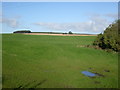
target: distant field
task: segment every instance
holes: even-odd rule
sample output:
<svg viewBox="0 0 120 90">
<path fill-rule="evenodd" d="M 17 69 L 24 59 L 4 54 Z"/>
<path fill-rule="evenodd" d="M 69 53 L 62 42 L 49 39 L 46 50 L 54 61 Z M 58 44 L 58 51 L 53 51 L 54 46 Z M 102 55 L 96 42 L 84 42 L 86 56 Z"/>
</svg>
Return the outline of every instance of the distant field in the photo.
<svg viewBox="0 0 120 90">
<path fill-rule="evenodd" d="M 117 54 L 113 53 L 108 53 L 104 51 L 91 48 L 81 47 L 84 45 L 92 44 L 92 43 L 96 37 L 97 36 L 69 36 L 71 37 L 66 36 L 62 37 L 63 36 L 58 36 L 38 35 L 34 35 L 12 34 L 4 34 L 2 37 L 3 41 L 2 42 L 2 65 L 3 73 L 2 71 L 3 79 L 3 88 L 117 88 L 118 86 L 118 59 Z M 99 73 L 103 75 L 105 76 L 103 77 L 97 77 L 93 78 L 85 76 L 81 73 L 81 72 L 85 70 Z M 105 72 L 105 70 L 109 70 L 109 72 Z"/>
<path fill-rule="evenodd" d="M 46 35 L 59 36 L 96 36 L 98 35 L 88 34 L 66 34 L 58 33 L 60 34 L 56 33 L 23 33 L 26 35 Z"/>
</svg>

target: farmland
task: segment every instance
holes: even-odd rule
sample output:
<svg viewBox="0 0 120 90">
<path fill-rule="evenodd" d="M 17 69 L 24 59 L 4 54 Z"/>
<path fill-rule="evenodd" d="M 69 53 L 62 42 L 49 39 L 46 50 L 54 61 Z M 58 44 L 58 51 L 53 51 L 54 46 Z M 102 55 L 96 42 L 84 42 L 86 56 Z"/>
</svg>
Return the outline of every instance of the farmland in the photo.
<svg viewBox="0 0 120 90">
<path fill-rule="evenodd" d="M 33 35 L 11 34 L 3 34 L 2 37 L 2 70 L 3 88 L 117 88 L 118 86 L 118 57 L 116 53 L 109 53 L 102 50 L 97 50 L 93 48 L 82 47 L 85 45 L 92 44 L 92 43 L 96 37 L 96 36 L 63 36 Z M 85 76 L 81 72 L 85 70 L 99 73 L 105 76 L 103 77 L 97 77 L 93 78 Z M 104 71 L 109 69 L 109 72 Z"/>
</svg>

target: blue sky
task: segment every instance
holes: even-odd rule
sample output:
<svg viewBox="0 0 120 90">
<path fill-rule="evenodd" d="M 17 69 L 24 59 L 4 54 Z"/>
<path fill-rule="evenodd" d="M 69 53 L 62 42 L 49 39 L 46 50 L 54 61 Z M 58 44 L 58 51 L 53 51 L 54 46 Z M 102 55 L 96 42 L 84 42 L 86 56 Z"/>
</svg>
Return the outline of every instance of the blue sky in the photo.
<svg viewBox="0 0 120 90">
<path fill-rule="evenodd" d="M 115 20 L 117 19 L 118 5 L 118 3 L 116 2 L 30 2 L 32 3 L 28 2 L 3 2 L 2 5 L 2 14 L 0 11 L 0 15 L 2 15 L 2 20 L 1 22 L 2 26 L 2 32 L 5 33 L 11 33 L 16 30 L 23 29 L 29 29 L 34 32 L 66 32 L 71 31 L 75 33 L 90 33 L 97 34 L 103 32 L 105 28 Z"/>
</svg>

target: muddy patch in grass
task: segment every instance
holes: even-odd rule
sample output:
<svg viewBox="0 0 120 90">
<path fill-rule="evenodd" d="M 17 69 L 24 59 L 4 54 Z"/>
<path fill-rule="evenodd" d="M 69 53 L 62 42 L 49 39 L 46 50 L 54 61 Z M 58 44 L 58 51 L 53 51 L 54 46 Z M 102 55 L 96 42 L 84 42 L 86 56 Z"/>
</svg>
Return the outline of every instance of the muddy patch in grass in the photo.
<svg viewBox="0 0 120 90">
<path fill-rule="evenodd" d="M 105 77 L 105 75 L 95 72 L 96 75 L 101 77 Z"/>
<path fill-rule="evenodd" d="M 104 70 L 104 72 L 110 72 L 110 70 Z"/>
</svg>

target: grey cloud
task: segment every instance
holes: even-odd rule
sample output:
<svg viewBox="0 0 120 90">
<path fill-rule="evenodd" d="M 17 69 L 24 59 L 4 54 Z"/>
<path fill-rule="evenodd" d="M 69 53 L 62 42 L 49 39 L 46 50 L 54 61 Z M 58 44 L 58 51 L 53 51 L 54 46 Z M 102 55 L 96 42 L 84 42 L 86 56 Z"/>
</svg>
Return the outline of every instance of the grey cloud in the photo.
<svg viewBox="0 0 120 90">
<path fill-rule="evenodd" d="M 2 18 L 0 16 L 0 23 L 2 23 Z"/>
<path fill-rule="evenodd" d="M 13 28 L 18 27 L 19 26 L 19 22 L 18 22 L 17 18 L 2 18 L 0 21 L 0 22 L 4 23 Z"/>
<path fill-rule="evenodd" d="M 110 14 L 106 14 L 105 16 L 115 19 L 119 18 L 118 17 L 118 14 L 116 13 L 108 13 Z"/>
<path fill-rule="evenodd" d="M 0 11 L 0 23 L 2 22 L 2 11 Z M 2 24 L 0 24 L 0 28 L 0 33 L 2 33 Z"/>
<path fill-rule="evenodd" d="M 1 10 L 0 12 L 0 16 L 4 15 L 3 14 Z"/>
</svg>

